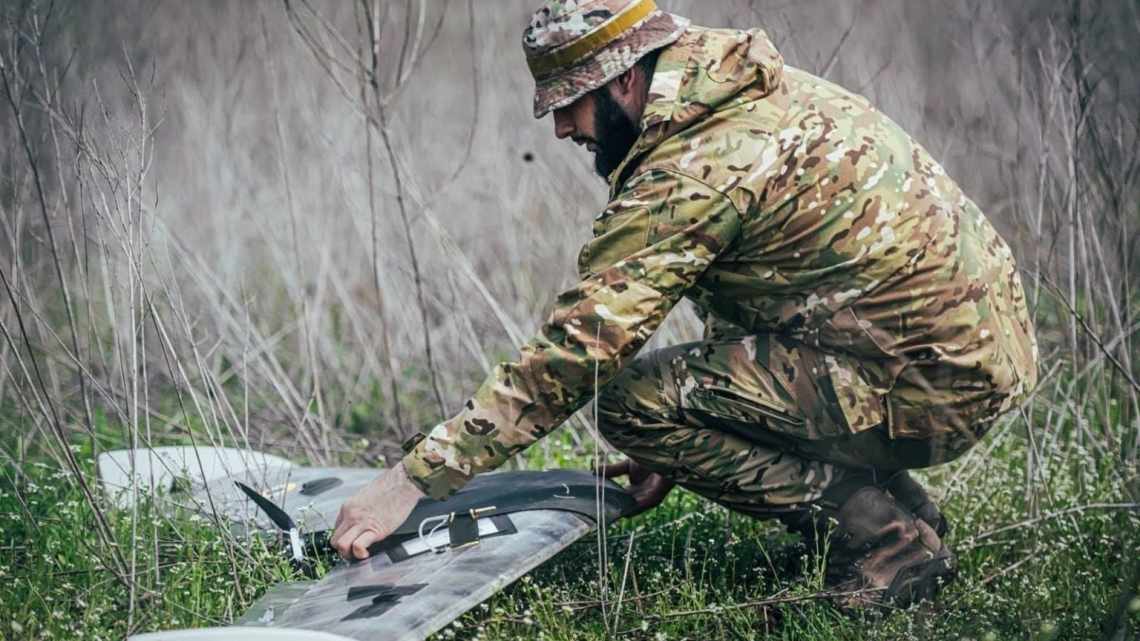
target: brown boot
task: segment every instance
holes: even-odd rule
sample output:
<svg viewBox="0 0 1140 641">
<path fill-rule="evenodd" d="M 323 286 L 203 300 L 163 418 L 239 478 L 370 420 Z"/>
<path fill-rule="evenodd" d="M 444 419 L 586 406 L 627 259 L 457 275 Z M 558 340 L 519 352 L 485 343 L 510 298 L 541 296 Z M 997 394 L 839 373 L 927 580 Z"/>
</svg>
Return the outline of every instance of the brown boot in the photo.
<svg viewBox="0 0 1140 641">
<path fill-rule="evenodd" d="M 836 516 L 838 524 L 829 548 L 829 576 L 836 592 L 858 592 L 840 598 L 840 607 L 863 607 L 871 605 L 891 605 L 895 607 L 904 607 L 920 600 L 932 598 L 943 584 L 953 579 L 956 572 L 956 559 L 942 542 L 937 532 L 925 521 L 904 508 L 884 491 L 874 486 L 865 486 L 854 492 L 840 506 Z"/>
<path fill-rule="evenodd" d="M 931 500 L 925 489 L 904 469 L 890 476 L 884 487 L 899 503 L 903 508 L 911 512 L 931 526 L 940 537 L 944 537 L 949 531 L 949 524 L 938 508 Z"/>
</svg>

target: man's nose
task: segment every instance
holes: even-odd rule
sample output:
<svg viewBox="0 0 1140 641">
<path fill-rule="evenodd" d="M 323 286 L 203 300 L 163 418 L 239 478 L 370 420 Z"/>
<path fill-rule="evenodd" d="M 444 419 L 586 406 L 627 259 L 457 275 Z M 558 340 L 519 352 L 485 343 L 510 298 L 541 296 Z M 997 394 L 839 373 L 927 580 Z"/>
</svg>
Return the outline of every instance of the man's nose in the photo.
<svg viewBox="0 0 1140 641">
<path fill-rule="evenodd" d="M 555 136 L 559 139 L 564 139 L 571 136 L 575 130 L 573 121 L 565 109 L 557 109 L 553 111 L 555 130 Z"/>
</svg>

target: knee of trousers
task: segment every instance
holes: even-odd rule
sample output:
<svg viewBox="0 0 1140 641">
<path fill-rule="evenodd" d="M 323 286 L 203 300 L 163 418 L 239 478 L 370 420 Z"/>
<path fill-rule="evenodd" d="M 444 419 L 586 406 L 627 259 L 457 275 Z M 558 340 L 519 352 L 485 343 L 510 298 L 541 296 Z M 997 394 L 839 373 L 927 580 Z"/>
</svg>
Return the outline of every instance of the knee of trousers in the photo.
<svg viewBox="0 0 1140 641">
<path fill-rule="evenodd" d="M 668 391 L 670 381 L 665 380 L 662 374 L 661 349 L 637 359 L 624 368 L 598 395 L 598 427 L 602 434 L 616 446 L 631 439 L 637 440 L 640 433 L 643 437 L 645 428 L 676 422 L 676 399 L 672 399 Z"/>
</svg>

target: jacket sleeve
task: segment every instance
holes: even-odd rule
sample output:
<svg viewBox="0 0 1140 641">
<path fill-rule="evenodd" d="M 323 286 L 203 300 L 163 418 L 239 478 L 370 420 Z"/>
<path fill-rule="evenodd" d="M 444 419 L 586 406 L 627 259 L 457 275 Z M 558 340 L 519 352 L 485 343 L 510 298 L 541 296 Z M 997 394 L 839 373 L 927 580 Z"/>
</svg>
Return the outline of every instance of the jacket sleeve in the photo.
<svg viewBox="0 0 1140 641">
<path fill-rule="evenodd" d="M 518 360 L 499 364 L 456 416 L 435 426 L 403 459 L 409 476 L 429 497 L 446 498 L 478 473 L 494 469 L 565 421 L 618 373 L 655 331 L 671 309 L 724 249 L 733 242 L 740 230 L 740 216 L 728 197 L 692 178 L 656 169 L 634 177 L 595 222 L 595 238 L 584 247 L 579 258 L 580 282 L 557 297 L 553 311 L 536 335 L 522 347 Z"/>
</svg>

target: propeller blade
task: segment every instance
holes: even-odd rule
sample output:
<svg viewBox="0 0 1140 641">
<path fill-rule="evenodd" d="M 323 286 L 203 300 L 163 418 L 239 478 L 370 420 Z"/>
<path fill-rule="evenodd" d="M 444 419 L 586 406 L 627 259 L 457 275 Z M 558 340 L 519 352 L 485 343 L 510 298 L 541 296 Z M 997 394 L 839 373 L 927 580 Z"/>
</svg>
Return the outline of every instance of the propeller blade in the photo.
<svg viewBox="0 0 1140 641">
<path fill-rule="evenodd" d="M 253 501 L 273 522 L 277 527 L 286 532 L 296 529 L 296 525 L 292 519 L 285 511 L 250 487 L 241 482 L 235 481 L 236 485 L 241 489 L 243 493 Z"/>
</svg>

